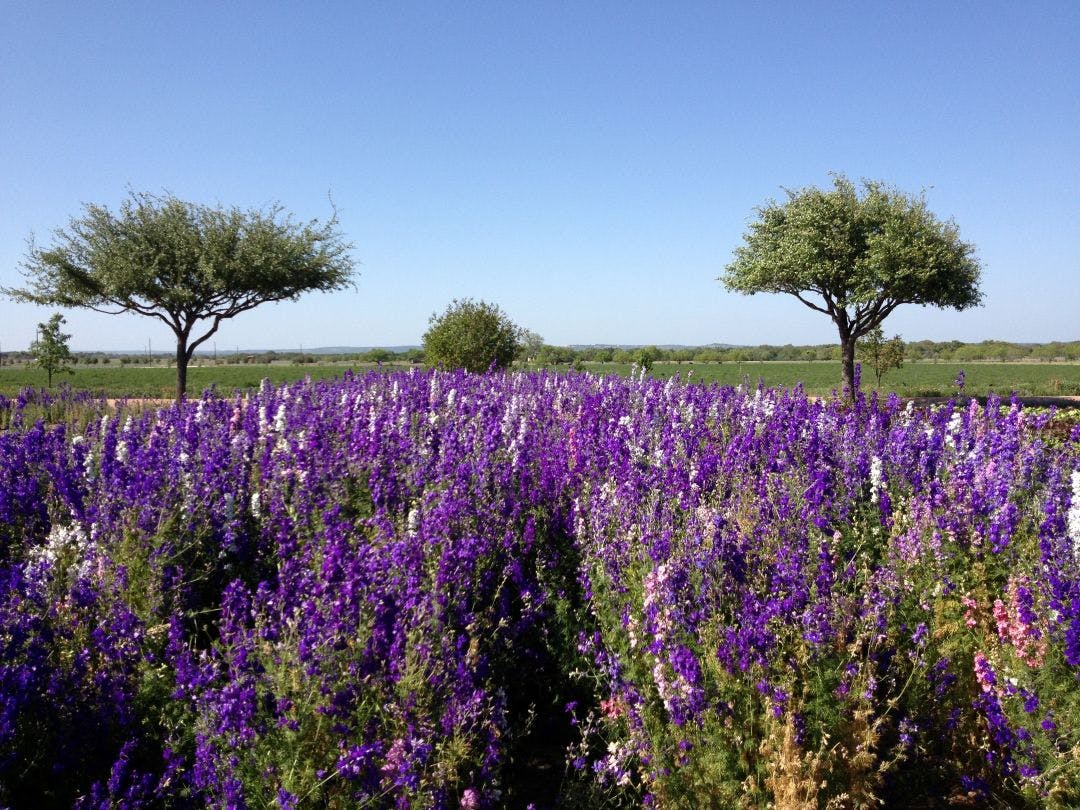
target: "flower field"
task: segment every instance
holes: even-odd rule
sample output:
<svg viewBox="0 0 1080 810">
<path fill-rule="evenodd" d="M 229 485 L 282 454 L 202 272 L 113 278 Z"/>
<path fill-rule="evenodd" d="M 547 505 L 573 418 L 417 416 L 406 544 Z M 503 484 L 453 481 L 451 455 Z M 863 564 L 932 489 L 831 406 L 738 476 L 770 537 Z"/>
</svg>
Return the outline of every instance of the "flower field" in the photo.
<svg viewBox="0 0 1080 810">
<path fill-rule="evenodd" d="M 745 389 L 576 374 L 477 375 L 411 371 L 262 388 L 257 394 L 204 398 L 160 410 L 112 412 L 102 400 L 0 399 L 0 807 L 677 807 L 1078 806 L 1080 794 L 1080 430 L 1046 431 L 1048 416 L 995 400 L 919 410 L 873 399 L 813 401 L 797 389 Z"/>
</svg>

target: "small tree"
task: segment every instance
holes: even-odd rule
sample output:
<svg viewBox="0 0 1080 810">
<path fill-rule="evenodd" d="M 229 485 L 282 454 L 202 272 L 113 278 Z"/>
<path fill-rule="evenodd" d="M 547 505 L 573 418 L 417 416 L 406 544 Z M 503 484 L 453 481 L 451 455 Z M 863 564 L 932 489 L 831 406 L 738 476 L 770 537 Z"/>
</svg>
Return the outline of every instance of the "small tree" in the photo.
<svg viewBox="0 0 1080 810">
<path fill-rule="evenodd" d="M 903 304 L 931 305 L 962 310 L 980 303 L 978 284 L 980 270 L 971 245 L 960 240 L 955 223 L 940 221 L 927 209 L 924 196 L 911 197 L 876 181 L 863 181 L 863 195 L 843 175 L 834 175 L 834 189 L 825 191 L 815 188 L 787 192 L 788 200 L 782 204 L 773 201 L 761 209 L 721 278 L 728 290 L 749 294 L 764 292 L 791 294 L 810 309 L 830 316 L 839 332 L 843 373 L 851 395 L 855 396 L 854 363 L 856 341 L 881 323 L 897 307 Z"/>
<path fill-rule="evenodd" d="M 38 337 L 30 344 L 30 352 L 33 357 L 33 365 L 46 370 L 48 380 L 48 387 L 52 387 L 53 373 L 74 373 L 68 364 L 76 361 L 69 349 L 68 344 L 71 335 L 60 331 L 60 327 L 67 321 L 60 313 L 54 313 L 47 322 L 38 324 Z"/>
<path fill-rule="evenodd" d="M 297 224 L 277 205 L 266 211 L 212 208 L 182 201 L 174 197 L 132 193 L 116 214 L 99 205 L 86 205 L 84 214 L 55 232 L 56 246 L 40 250 L 32 243 L 23 269 L 31 284 L 25 289 L 1 289 L 16 300 L 69 307 L 80 307 L 110 314 L 129 312 L 160 319 L 176 336 L 177 401 L 185 396 L 187 369 L 195 350 L 216 332 L 222 321 L 268 302 L 295 300 L 302 292 L 339 290 L 351 282 L 352 262 L 334 216 L 326 223 Z M 197 335 L 201 322 L 206 330 Z"/>
<path fill-rule="evenodd" d="M 481 301 L 454 299 L 443 314 L 431 316 L 428 329 L 423 336 L 424 362 L 430 366 L 442 366 L 448 369 L 463 368 L 472 372 L 484 372 L 494 365 L 498 368 L 507 368 L 521 352 L 525 332 L 512 322 L 498 306 Z"/>
<path fill-rule="evenodd" d="M 878 326 L 868 332 L 859 342 L 859 346 L 866 361 L 871 367 L 875 374 L 875 386 L 880 390 L 882 378 L 888 371 L 902 368 L 905 352 L 905 345 L 899 334 L 888 340 L 885 339 L 882 329 Z"/>
<path fill-rule="evenodd" d="M 550 366 L 567 365 L 573 363 L 576 358 L 575 353 L 572 348 L 559 346 L 543 345 L 540 349 L 534 356 L 537 363 L 542 366 Z"/>
<path fill-rule="evenodd" d="M 363 354 L 361 358 L 364 362 L 371 363 L 382 363 L 389 362 L 395 359 L 395 354 L 389 350 L 384 348 L 372 348 Z"/>
<path fill-rule="evenodd" d="M 544 347 L 544 342 L 542 336 L 530 330 L 522 330 L 520 341 L 522 354 L 527 360 L 531 361 L 537 358 Z"/>
<path fill-rule="evenodd" d="M 651 370 L 655 362 L 660 356 L 660 352 L 658 348 L 654 346 L 647 346 L 639 349 L 634 356 L 634 362 L 644 373 L 648 374 Z"/>
</svg>

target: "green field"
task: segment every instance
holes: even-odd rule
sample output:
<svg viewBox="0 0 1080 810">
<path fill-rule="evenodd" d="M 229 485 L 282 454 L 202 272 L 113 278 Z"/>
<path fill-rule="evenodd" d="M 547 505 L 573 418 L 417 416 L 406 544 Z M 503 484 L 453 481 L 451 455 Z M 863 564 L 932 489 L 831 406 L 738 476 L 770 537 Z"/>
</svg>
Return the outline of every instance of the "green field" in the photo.
<svg viewBox="0 0 1080 810">
<path fill-rule="evenodd" d="M 191 365 L 188 370 L 188 394 L 194 396 L 212 386 L 222 392 L 230 393 L 237 389 L 256 389 L 265 377 L 275 384 L 299 380 L 307 376 L 316 379 L 340 376 L 350 367 L 365 373 L 372 365 L 320 364 L 291 364 Z M 168 398 L 175 395 L 176 372 L 174 367 L 158 366 L 79 366 L 70 374 L 54 374 L 54 384 L 64 384 L 78 390 L 87 390 L 114 398 Z M 0 394 L 11 396 L 26 386 L 45 387 L 46 375 L 41 369 L 24 367 L 0 367 Z"/>
<path fill-rule="evenodd" d="M 906 396 L 947 396 L 956 392 L 953 382 L 961 368 L 966 372 L 965 394 L 978 395 L 994 393 L 1005 396 L 1014 392 L 1026 396 L 1080 396 L 1080 364 L 1054 363 L 945 363 L 921 362 L 906 364 L 901 370 L 891 372 L 883 379 L 882 390 Z M 662 379 L 677 374 L 694 382 L 736 385 L 741 383 L 792 386 L 801 382 L 809 394 L 826 395 L 840 386 L 841 376 L 839 362 L 810 362 L 655 363 L 651 375 Z M 193 397 L 212 385 L 224 393 L 257 387 L 264 377 L 276 384 L 310 377 L 314 379 L 338 377 L 350 368 L 361 374 L 373 368 L 372 364 L 321 363 L 313 364 L 287 364 L 197 365 L 189 368 L 189 392 Z M 80 366 L 70 375 L 57 375 L 53 381 L 112 397 L 168 398 L 174 394 L 175 369 L 163 366 L 144 367 L 130 366 L 109 367 Z M 16 366 L 0 368 L 0 394 L 12 396 L 25 387 L 44 387 L 46 377 L 40 369 Z M 626 375 L 631 372 L 628 364 L 584 363 L 583 368 L 591 372 Z M 865 371 L 862 386 L 867 390 L 874 388 L 873 372 Z M 401 368 L 390 363 L 384 368 Z"/>
<path fill-rule="evenodd" d="M 1061 396 L 1080 395 L 1080 364 L 1050 363 L 947 363 L 922 362 L 905 364 L 903 368 L 889 372 L 882 380 L 881 390 L 907 396 L 947 396 L 956 393 L 954 381 L 962 368 L 966 374 L 965 393 L 975 395 L 1016 393 L 1031 396 Z M 709 364 L 655 363 L 652 376 L 665 377 L 678 373 L 684 380 L 692 370 L 694 381 L 738 385 L 747 379 L 752 386 L 762 379 L 767 386 L 802 384 L 810 394 L 824 395 L 842 386 L 840 363 L 827 362 L 772 362 Z M 873 390 L 875 381 L 872 369 L 863 368 L 862 385 L 865 390 Z"/>
</svg>

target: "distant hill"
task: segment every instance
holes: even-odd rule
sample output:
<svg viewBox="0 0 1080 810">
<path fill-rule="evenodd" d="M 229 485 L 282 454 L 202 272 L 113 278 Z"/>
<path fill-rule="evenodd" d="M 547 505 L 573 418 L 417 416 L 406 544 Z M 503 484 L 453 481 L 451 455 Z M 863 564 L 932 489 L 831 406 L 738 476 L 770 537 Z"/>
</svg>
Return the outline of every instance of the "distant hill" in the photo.
<svg viewBox="0 0 1080 810">
<path fill-rule="evenodd" d="M 394 346 L 382 345 L 380 346 L 354 347 L 348 346 L 319 347 L 305 348 L 304 352 L 308 354 L 324 355 L 339 354 L 361 354 L 374 349 L 382 349 L 397 353 L 404 353 L 414 349 L 421 348 L 417 345 L 400 345 Z M 286 350 L 278 349 L 277 352 L 290 352 L 296 350 Z"/>
<path fill-rule="evenodd" d="M 421 347 L 415 345 L 395 346 L 382 346 L 355 346 L 303 347 L 303 353 L 311 355 L 343 355 L 362 354 L 374 349 L 383 349 L 396 353 L 404 353 Z M 282 355 L 300 354 L 300 347 L 292 347 L 290 348 L 242 348 L 238 354 L 246 355 L 261 354 L 271 352 Z M 230 356 L 237 353 L 235 349 L 219 349 L 217 353 L 220 356 Z M 213 350 L 198 349 L 195 354 L 199 356 L 207 356 L 215 354 Z M 161 356 L 165 353 L 154 351 L 155 356 Z M 145 352 L 130 352 L 130 354 L 142 354 Z M 125 352 L 115 352 L 120 355 Z"/>
<path fill-rule="evenodd" d="M 642 348 L 646 346 L 654 346 L 659 349 L 675 351 L 690 349 L 721 349 L 740 348 L 741 346 L 735 344 L 719 343 L 700 345 L 672 344 L 622 344 L 599 343 L 595 344 L 571 344 L 569 348 L 576 350 L 589 350 L 603 348 L 609 348 L 627 350 Z"/>
</svg>

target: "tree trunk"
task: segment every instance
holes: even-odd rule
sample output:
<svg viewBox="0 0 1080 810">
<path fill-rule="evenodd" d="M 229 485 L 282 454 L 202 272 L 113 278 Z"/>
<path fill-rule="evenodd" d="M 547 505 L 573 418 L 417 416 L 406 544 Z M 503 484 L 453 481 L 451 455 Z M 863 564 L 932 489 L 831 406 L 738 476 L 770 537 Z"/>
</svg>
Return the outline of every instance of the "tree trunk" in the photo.
<svg viewBox="0 0 1080 810">
<path fill-rule="evenodd" d="M 842 366 L 844 381 L 847 387 L 848 393 L 853 402 L 856 399 L 857 391 L 855 380 L 855 356 L 856 340 L 848 334 L 841 332 L 840 337 Z"/>
<path fill-rule="evenodd" d="M 176 386 L 176 402 L 179 404 L 184 400 L 186 392 L 186 388 L 188 361 L 188 355 L 185 338 L 178 336 L 176 354 L 177 377 Z"/>
</svg>

